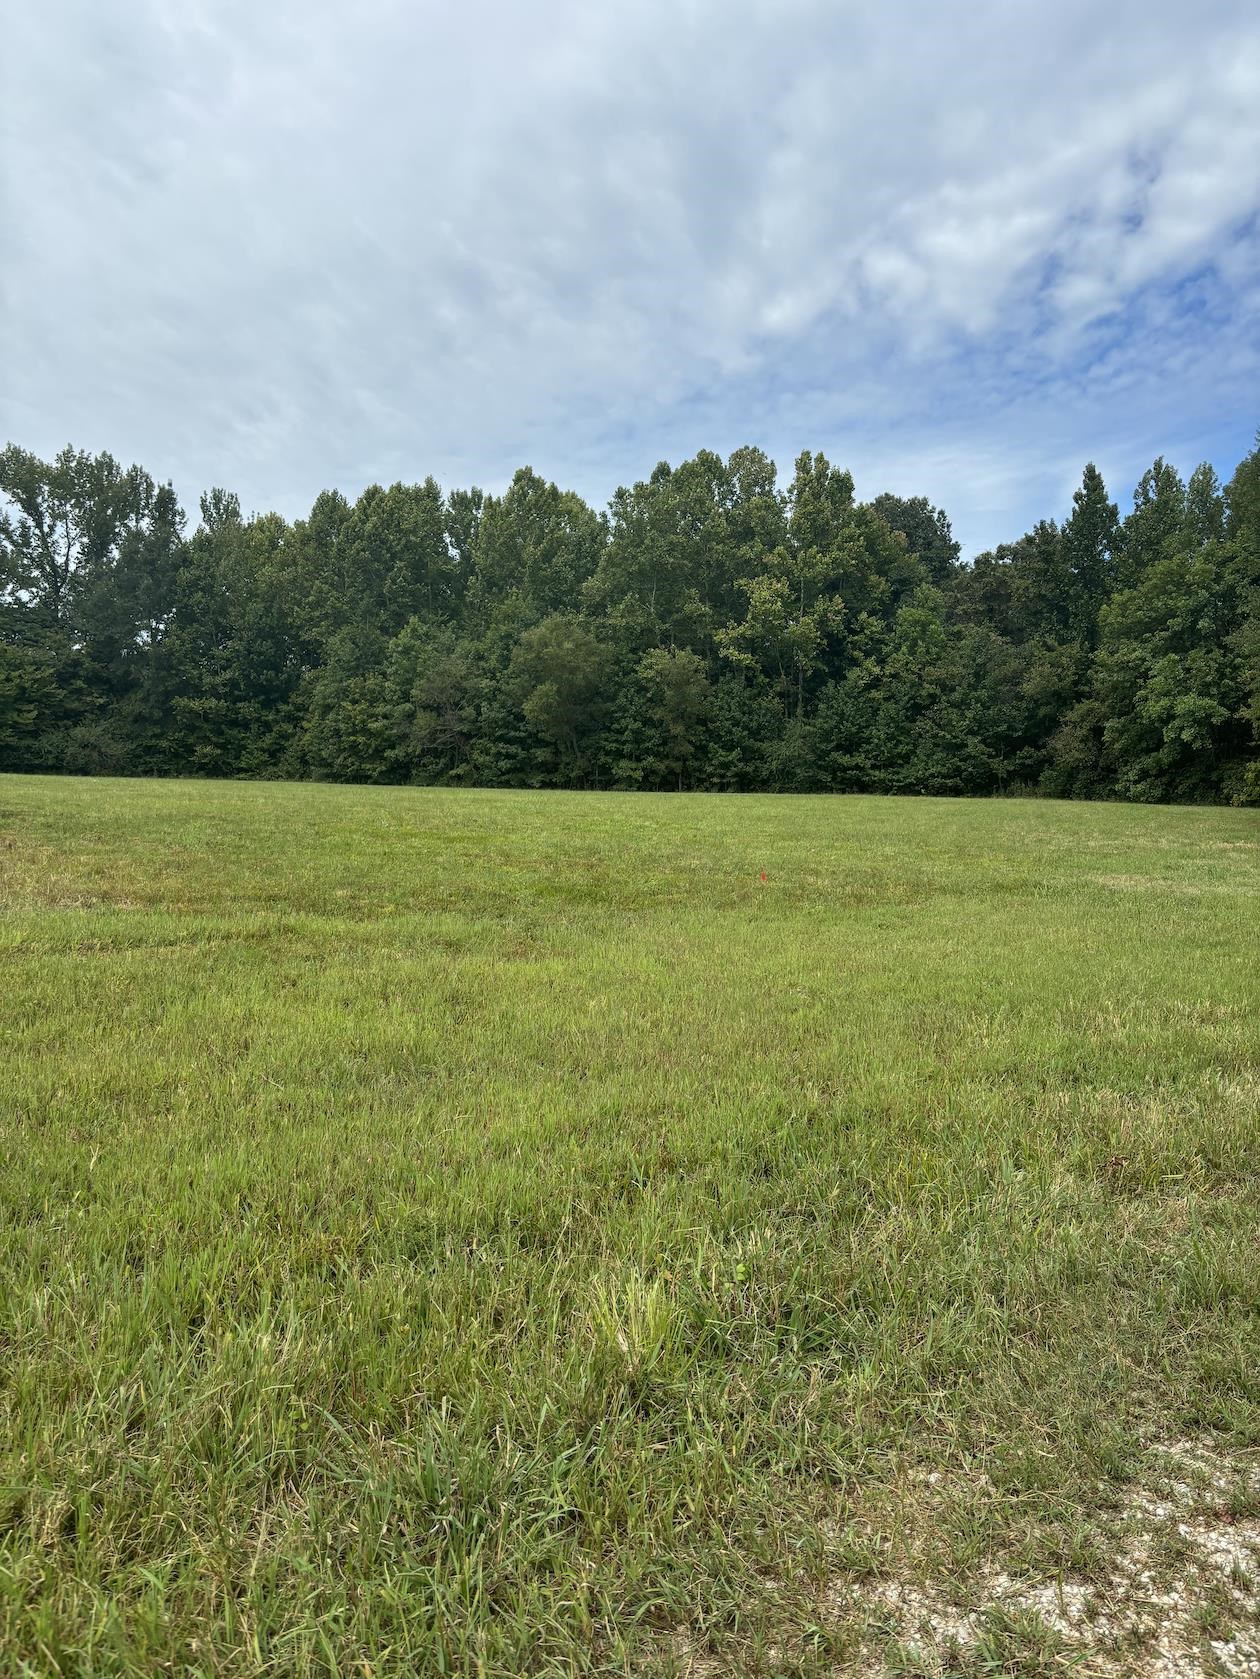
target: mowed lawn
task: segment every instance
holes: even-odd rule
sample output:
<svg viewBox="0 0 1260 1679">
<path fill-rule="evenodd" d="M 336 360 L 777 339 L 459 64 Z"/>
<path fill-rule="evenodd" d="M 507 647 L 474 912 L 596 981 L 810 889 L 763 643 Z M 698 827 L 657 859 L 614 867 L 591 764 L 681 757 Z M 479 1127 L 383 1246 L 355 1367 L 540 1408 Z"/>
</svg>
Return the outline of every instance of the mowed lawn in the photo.
<svg viewBox="0 0 1260 1679">
<path fill-rule="evenodd" d="M 519 793 L 0 777 L 0 1673 L 18 1675 L 800 1674 L 917 1669 L 878 1611 L 890 1579 L 966 1583 L 988 1568 L 1028 1579 L 1103 1577 L 1112 1519 L 1157 1442 L 1198 1440 L 1242 1463 L 1260 1442 L 1260 815 L 1243 811 L 1033 802 Z M 1030 1625 L 1005 1628 L 1007 1672 L 1057 1671 L 1066 1658 Z"/>
</svg>

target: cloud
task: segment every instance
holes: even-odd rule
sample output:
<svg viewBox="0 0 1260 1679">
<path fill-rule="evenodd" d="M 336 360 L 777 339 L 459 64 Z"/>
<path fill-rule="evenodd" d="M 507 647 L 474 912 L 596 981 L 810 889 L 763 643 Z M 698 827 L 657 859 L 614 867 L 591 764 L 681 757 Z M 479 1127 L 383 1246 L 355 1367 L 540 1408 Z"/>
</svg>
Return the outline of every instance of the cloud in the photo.
<svg viewBox="0 0 1260 1679">
<path fill-rule="evenodd" d="M 1260 23 L 1249 0 L 1208 0 L 1201 5 L 982 0 L 971 8 L 658 0 L 612 8 L 561 0 L 404 3 L 48 0 L 13 16 L 5 56 L 2 210 L 8 248 L 0 285 L 0 431 L 42 451 L 72 440 L 143 461 L 191 501 L 212 482 L 238 489 L 245 504 L 301 514 L 321 487 L 426 475 L 496 487 L 524 460 L 599 501 L 663 457 L 757 441 L 787 469 L 799 448 L 823 448 L 857 472 L 861 491 L 922 491 L 945 504 L 970 549 L 1012 536 L 1041 514 L 1061 513 L 1084 458 L 1097 458 L 1122 494 L 1155 453 L 1213 454 L 1228 471 L 1255 427 L 1260 307 Z"/>
</svg>

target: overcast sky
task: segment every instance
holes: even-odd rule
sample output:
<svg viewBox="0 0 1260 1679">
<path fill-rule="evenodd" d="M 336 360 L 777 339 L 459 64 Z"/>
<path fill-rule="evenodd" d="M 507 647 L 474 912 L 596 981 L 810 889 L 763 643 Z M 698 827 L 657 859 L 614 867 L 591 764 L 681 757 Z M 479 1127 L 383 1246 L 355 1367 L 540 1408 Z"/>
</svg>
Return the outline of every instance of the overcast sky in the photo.
<svg viewBox="0 0 1260 1679">
<path fill-rule="evenodd" d="M 855 472 L 860 495 L 924 493 L 946 507 L 968 554 L 1065 510 L 1085 459 L 1096 458 L 1122 508 L 1155 453 L 1229 472 L 1260 425 L 1260 6 L 1252 0 L 973 0 L 966 6 L 830 0 L 246 0 L 4 0 L 0 178 L 0 435 L 46 454 L 68 441 L 139 462 L 176 485 L 189 509 L 211 483 L 237 490 L 246 507 L 302 515 L 320 489 L 425 477 L 498 489 L 523 462 L 603 505 L 615 487 L 703 447 L 764 446 L 786 477 L 800 448 L 820 448 Z"/>
</svg>

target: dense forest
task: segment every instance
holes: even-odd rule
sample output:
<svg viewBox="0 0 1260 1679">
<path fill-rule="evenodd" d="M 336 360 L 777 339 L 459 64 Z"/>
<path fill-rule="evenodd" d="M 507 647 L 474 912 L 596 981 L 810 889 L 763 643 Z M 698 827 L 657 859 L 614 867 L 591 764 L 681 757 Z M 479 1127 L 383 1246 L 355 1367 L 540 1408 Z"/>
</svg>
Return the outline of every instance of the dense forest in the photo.
<svg viewBox="0 0 1260 1679">
<path fill-rule="evenodd" d="M 172 488 L 111 458 L 66 450 L 49 463 L 10 445 L 0 461 L 0 769 L 529 786 L 978 794 L 1009 793 L 1260 804 L 1260 444 L 1223 487 L 1208 464 L 1184 479 L 1161 458 L 1143 476 L 1124 517 L 1090 465 L 1066 515 L 962 564 L 947 516 L 923 498 L 857 501 L 852 477 L 819 454 L 802 453 L 786 489 L 762 451 L 744 447 L 725 461 L 708 451 L 617 492 L 604 514 L 524 468 L 501 497 L 425 482 L 368 488 L 354 503 L 329 490 L 294 524 L 271 512 L 245 517 L 234 494 L 212 489 L 192 530 Z"/>
</svg>

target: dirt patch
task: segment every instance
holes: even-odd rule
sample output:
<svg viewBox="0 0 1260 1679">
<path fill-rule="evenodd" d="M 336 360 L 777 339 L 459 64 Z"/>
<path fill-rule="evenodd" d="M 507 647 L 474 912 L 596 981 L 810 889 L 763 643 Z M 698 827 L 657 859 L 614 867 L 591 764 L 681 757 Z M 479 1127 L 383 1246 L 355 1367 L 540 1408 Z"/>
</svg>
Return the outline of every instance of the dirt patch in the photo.
<svg viewBox="0 0 1260 1679">
<path fill-rule="evenodd" d="M 847 1614 L 867 1612 L 868 1674 L 956 1675 L 1077 1673 L 1095 1679 L 1202 1679 L 1260 1679 L 1260 1466 L 1193 1441 L 1151 1447 L 1147 1473 L 1109 1526 L 1110 1562 L 1104 1579 L 1029 1581 L 990 1568 L 971 1581 L 965 1600 L 948 1589 L 896 1579 L 837 1590 L 833 1605 Z"/>
</svg>

